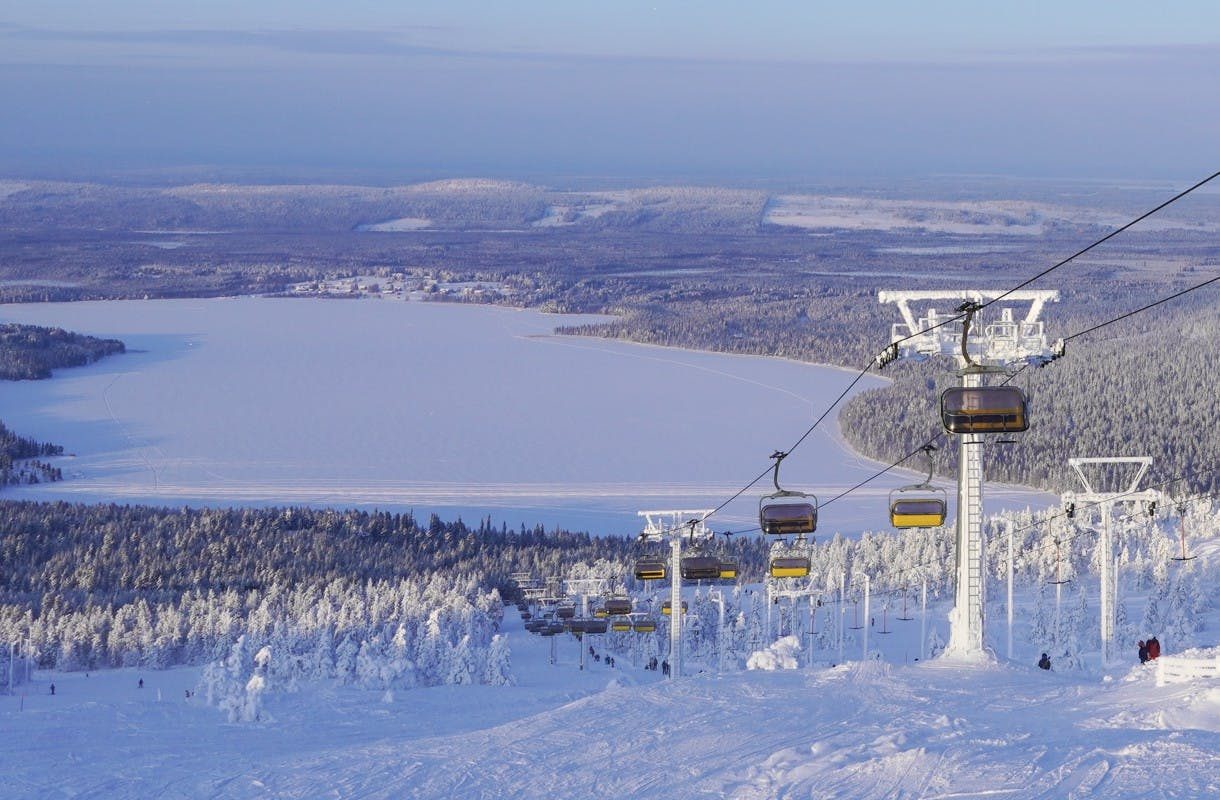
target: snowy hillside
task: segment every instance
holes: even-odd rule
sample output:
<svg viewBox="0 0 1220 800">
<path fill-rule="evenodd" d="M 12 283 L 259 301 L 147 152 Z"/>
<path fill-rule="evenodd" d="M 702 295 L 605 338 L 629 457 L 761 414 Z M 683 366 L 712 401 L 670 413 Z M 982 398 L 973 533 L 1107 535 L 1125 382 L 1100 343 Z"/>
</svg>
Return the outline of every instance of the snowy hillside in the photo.
<svg viewBox="0 0 1220 800">
<path fill-rule="evenodd" d="M 41 674 L 29 697 L 0 697 L 0 757 L 10 777 L 0 785 L 0 797 L 387 797 L 454 798 L 797 797 L 1209 797 L 1220 787 L 1220 685 L 1180 684 L 1157 688 L 1152 666 L 1124 668 L 1110 681 L 1091 674 L 1044 672 L 1028 664 L 990 664 L 855 662 L 806 670 L 695 675 L 672 684 L 621 659 L 612 670 L 603 660 L 578 670 L 574 640 L 557 641 L 558 665 L 548 664 L 549 641 L 527 635 L 512 621 L 508 626 L 518 685 L 422 688 L 387 698 L 378 692 L 311 683 L 267 701 L 272 721 L 230 725 L 219 711 L 185 695 L 199 677 L 199 670 Z"/>
</svg>

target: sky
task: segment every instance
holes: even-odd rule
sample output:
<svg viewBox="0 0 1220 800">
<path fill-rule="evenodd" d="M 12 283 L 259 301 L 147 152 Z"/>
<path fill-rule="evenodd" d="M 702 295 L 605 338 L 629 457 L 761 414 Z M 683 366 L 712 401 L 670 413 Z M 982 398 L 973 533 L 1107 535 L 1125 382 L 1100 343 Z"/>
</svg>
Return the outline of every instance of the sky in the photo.
<svg viewBox="0 0 1220 800">
<path fill-rule="evenodd" d="M 205 168 L 325 175 L 353 174 L 388 181 L 448 176 L 674 178 L 735 181 L 961 173 L 1051 177 L 1182 178 L 1215 169 L 1220 126 L 1215 76 L 1220 73 L 1220 4 L 1209 2 L 978 3 L 961 0 L 856 3 L 800 2 L 639 2 L 424 0 L 374 2 L 112 0 L 104 4 L 82 0 L 0 1 L 0 175 L 98 175 Z"/>
</svg>

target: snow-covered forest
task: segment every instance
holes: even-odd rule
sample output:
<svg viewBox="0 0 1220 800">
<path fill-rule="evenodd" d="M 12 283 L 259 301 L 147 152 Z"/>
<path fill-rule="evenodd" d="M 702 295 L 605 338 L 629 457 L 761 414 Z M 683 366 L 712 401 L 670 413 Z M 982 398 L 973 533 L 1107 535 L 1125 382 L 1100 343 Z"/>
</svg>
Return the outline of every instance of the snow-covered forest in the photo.
<svg viewBox="0 0 1220 800">
<path fill-rule="evenodd" d="M 1043 368 L 1024 369 L 1011 382 L 1025 390 L 1031 404 L 1031 425 L 1015 447 L 989 449 L 986 458 L 988 479 L 1035 486 L 1059 492 L 1074 484 L 1066 463 L 1068 456 L 1107 454 L 1116 448 L 1115 433 L 1121 431 L 1123 453 L 1156 457 L 1150 483 L 1188 475 L 1181 488 L 1196 492 L 1220 487 L 1220 440 L 1200 431 L 1220 415 L 1220 393 L 1215 392 L 1213 376 L 1220 370 L 1220 354 L 1209 344 L 1220 331 L 1220 318 L 1211 297 L 1186 296 L 1159 314 L 1145 314 L 1072 342 L 1065 356 Z M 855 448 L 889 463 L 911 452 L 942 431 L 936 408 L 941 391 L 958 382 L 953 373 L 927 364 L 896 364 L 886 367 L 885 374 L 896 381 L 890 386 L 863 392 L 843 406 L 840 428 Z M 1048 308 L 1048 336 L 1075 333 L 1112 318 L 1136 304 L 1125 297 L 1143 295 L 1134 288 L 1120 301 L 1075 294 Z M 936 442 L 941 447 L 936 466 L 941 475 L 955 475 L 957 454 L 946 434 Z M 1154 288 L 1153 296 L 1165 293 L 1165 288 Z"/>
</svg>

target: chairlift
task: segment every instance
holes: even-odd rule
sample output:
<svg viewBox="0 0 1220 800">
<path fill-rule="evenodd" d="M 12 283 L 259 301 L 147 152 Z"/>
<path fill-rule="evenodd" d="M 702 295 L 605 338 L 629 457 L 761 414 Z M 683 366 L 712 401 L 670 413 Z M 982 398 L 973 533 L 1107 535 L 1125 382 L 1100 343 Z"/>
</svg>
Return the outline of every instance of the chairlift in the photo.
<svg viewBox="0 0 1220 800">
<path fill-rule="evenodd" d="M 668 574 L 666 559 L 659 556 L 645 556 L 636 560 L 634 568 L 634 575 L 637 580 L 663 580 L 667 578 Z"/>
<path fill-rule="evenodd" d="M 595 618 L 604 619 L 610 617 L 609 613 L 606 608 L 600 607 L 593 610 L 593 615 Z"/>
<path fill-rule="evenodd" d="M 945 390 L 941 396 L 941 407 L 942 423 L 947 432 L 956 434 L 987 433 L 1013 433 L 1026 431 L 1029 427 L 1028 406 L 1025 395 L 1019 387 L 1007 385 L 1002 386 L 954 387 Z"/>
<path fill-rule="evenodd" d="M 662 604 L 661 613 L 666 616 L 672 616 L 671 600 L 665 600 Z M 684 616 L 688 610 L 688 603 L 684 600 L 680 604 L 681 612 Z"/>
<path fill-rule="evenodd" d="M 632 630 L 632 623 L 629 619 L 625 618 L 616 618 L 610 621 L 610 629 L 615 632 L 628 632 Z"/>
<path fill-rule="evenodd" d="M 570 604 L 561 604 L 556 607 L 555 612 L 556 617 L 562 620 L 568 620 L 573 619 L 576 615 L 576 610 L 574 605 Z"/>
<path fill-rule="evenodd" d="M 1056 579 L 1053 581 L 1048 581 L 1046 585 L 1061 585 L 1072 582 L 1068 579 L 1061 579 L 1061 543 L 1059 539 L 1055 537 L 1054 541 L 1056 552 L 1056 562 L 1055 569 Z"/>
<path fill-rule="evenodd" d="M 947 515 L 947 495 L 945 490 L 932 485 L 933 467 L 932 453 L 937 449 L 929 443 L 922 448 L 927 461 L 928 477 L 921 483 L 905 486 L 892 490 L 889 495 L 889 503 L 891 526 L 900 529 L 923 528 L 934 528 L 944 525 Z"/>
<path fill-rule="evenodd" d="M 1184 503 L 1180 508 L 1179 534 L 1180 548 L 1180 555 L 1172 557 L 1170 560 L 1182 562 L 1196 559 L 1197 555 L 1187 553 L 1185 538 L 1185 523 L 1186 507 Z M 1155 509 L 1155 503 L 1152 504 Z"/>
<path fill-rule="evenodd" d="M 607 614 L 615 616 L 629 615 L 632 610 L 632 602 L 630 598 L 626 597 L 612 597 L 606 599 L 603 604 L 603 608 Z"/>
<path fill-rule="evenodd" d="M 636 633 L 652 633 L 656 631 L 656 622 L 650 618 L 642 618 L 634 621 L 631 625 L 631 629 Z"/>
<path fill-rule="evenodd" d="M 719 563 L 719 573 L 718 578 L 721 580 L 736 580 L 738 573 L 738 566 L 735 561 L 727 560 L 721 560 Z"/>
<path fill-rule="evenodd" d="M 584 622 L 584 632 L 588 634 L 605 634 L 608 629 L 608 622 L 604 619 L 586 619 Z"/>
<path fill-rule="evenodd" d="M 775 556 L 770 559 L 770 575 L 774 578 L 784 578 L 805 577 L 809 575 L 811 570 L 811 559 L 807 556 Z"/>
<path fill-rule="evenodd" d="M 719 580 L 721 562 L 716 556 L 698 554 L 681 557 L 680 568 L 681 578 L 688 581 L 699 580 Z"/>
<path fill-rule="evenodd" d="M 815 532 L 817 523 L 817 500 L 814 495 L 783 489 L 778 482 L 778 475 L 781 462 L 789 454 L 776 450 L 771 457 L 775 462 L 773 469 L 773 480 L 776 492 L 760 498 L 759 514 L 760 528 L 763 534 L 774 535 L 805 534 Z"/>
</svg>

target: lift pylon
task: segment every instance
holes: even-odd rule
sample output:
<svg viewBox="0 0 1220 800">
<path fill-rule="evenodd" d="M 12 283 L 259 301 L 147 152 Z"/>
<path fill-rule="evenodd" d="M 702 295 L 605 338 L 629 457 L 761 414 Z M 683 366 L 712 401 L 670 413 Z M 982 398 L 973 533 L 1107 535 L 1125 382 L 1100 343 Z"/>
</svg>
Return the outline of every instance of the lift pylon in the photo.
<svg viewBox="0 0 1220 800">
<path fill-rule="evenodd" d="M 1157 504 L 1163 499 L 1162 493 L 1156 490 L 1138 490 L 1139 485 L 1152 463 L 1151 457 L 1094 457 L 1090 458 L 1070 458 L 1068 462 L 1084 488 L 1083 492 L 1066 492 L 1061 496 L 1065 506 L 1072 504 L 1078 509 L 1085 505 L 1095 505 L 1099 507 L 1102 519 L 1102 529 L 1098 545 L 1098 555 L 1100 575 L 1100 630 L 1102 667 L 1108 666 L 1113 653 L 1114 626 L 1117 604 L 1117 566 L 1114 561 L 1114 548 L 1112 530 L 1113 507 L 1117 504 Z M 1135 467 L 1134 474 L 1115 491 L 1106 492 L 1098 491 L 1087 473 L 1086 467 L 1104 467 L 1127 465 Z"/>
<path fill-rule="evenodd" d="M 879 302 L 895 304 L 903 321 L 892 326 L 891 345 L 878 359 L 881 366 L 900 358 L 924 360 L 936 355 L 954 358 L 964 388 L 984 387 L 983 377 L 990 373 L 1001 373 L 1020 363 L 1046 363 L 1063 352 L 1062 340 L 1049 347 L 1042 321 L 1038 320 L 1045 303 L 1059 300 L 1058 290 L 1024 290 L 1009 292 L 998 290 L 965 289 L 918 291 L 880 291 Z M 956 549 L 957 585 L 954 609 L 950 616 L 950 639 L 945 654 L 974 660 L 984 656 L 983 634 L 984 610 L 982 446 L 986 433 L 973 432 L 959 433 L 959 475 Z M 997 302 L 998 319 L 976 319 L 976 314 L 992 301 Z M 939 313 L 933 303 L 956 303 L 950 313 Z M 1030 304 L 1020 318 L 1013 304 Z"/>
<path fill-rule="evenodd" d="M 681 665 L 683 616 L 681 612 L 681 555 L 682 539 L 688 537 L 693 541 L 709 540 L 713 535 L 704 522 L 713 513 L 713 509 L 696 510 L 661 510 L 639 511 L 637 515 L 645 518 L 645 526 L 640 535 L 642 541 L 659 541 L 668 540 L 671 550 L 670 581 L 670 608 L 675 610 L 670 622 L 670 679 L 675 680 L 681 676 Z"/>
</svg>

